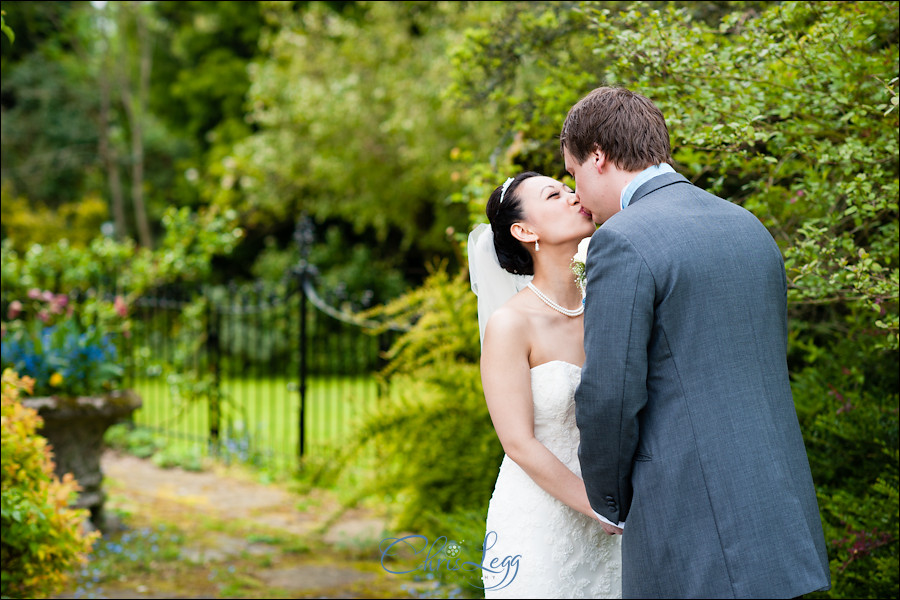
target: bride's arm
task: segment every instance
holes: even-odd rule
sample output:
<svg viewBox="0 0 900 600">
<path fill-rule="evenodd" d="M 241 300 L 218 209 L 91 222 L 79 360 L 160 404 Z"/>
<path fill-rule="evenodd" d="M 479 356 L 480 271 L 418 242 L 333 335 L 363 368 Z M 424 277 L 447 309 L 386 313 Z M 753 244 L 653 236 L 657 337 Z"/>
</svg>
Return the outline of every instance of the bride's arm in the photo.
<svg viewBox="0 0 900 600">
<path fill-rule="evenodd" d="M 597 518 L 589 503 L 583 481 L 568 468 L 534 436 L 534 419 L 529 352 L 528 325 L 514 310 L 504 307 L 493 314 L 486 328 L 482 350 L 481 365 L 482 382 L 487 404 L 494 427 L 505 452 L 517 464 L 544 490 L 568 506 L 592 518 Z"/>
</svg>

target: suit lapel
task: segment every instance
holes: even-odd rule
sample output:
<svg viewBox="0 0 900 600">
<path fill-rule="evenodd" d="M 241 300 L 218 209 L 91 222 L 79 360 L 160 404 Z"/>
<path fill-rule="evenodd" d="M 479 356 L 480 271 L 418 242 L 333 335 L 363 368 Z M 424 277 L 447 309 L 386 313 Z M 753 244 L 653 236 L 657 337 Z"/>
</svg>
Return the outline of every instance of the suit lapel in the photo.
<svg viewBox="0 0 900 600">
<path fill-rule="evenodd" d="M 638 201 L 645 196 L 660 189 L 674 184 L 683 183 L 691 185 L 689 181 L 682 175 L 678 173 L 664 173 L 653 178 L 643 184 L 636 190 L 631 199 L 629 206 Z"/>
</svg>

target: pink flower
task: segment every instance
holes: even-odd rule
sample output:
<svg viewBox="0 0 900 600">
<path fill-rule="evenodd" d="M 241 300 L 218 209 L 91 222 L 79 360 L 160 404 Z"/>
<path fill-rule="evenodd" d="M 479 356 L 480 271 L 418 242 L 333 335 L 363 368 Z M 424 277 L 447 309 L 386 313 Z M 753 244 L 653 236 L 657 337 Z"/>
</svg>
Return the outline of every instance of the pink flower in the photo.
<svg viewBox="0 0 900 600">
<path fill-rule="evenodd" d="M 7 316 L 8 320 L 13 320 L 22 312 L 23 306 L 21 302 L 17 300 L 13 300 L 10 304 L 8 308 L 8 314 Z"/>
<path fill-rule="evenodd" d="M 53 314 L 58 314 L 62 313 L 64 309 L 67 305 L 69 300 L 67 296 L 63 294 L 54 295 L 50 303 L 50 312 Z"/>
<path fill-rule="evenodd" d="M 32 288 L 28 291 L 27 295 L 29 299 L 38 299 L 41 297 L 42 293 L 40 289 L 36 288 Z"/>
<path fill-rule="evenodd" d="M 55 296 L 52 291 L 46 290 L 41 294 L 41 298 L 45 301 L 49 303 L 54 301 L 55 297 Z"/>
<path fill-rule="evenodd" d="M 117 314 L 121 317 L 126 317 L 128 313 L 128 307 L 124 300 L 122 296 L 117 295 L 114 304 L 114 308 Z"/>
<path fill-rule="evenodd" d="M 46 310 L 42 310 L 38 312 L 37 317 L 39 320 L 46 324 L 49 322 L 50 318 L 49 314 Z"/>
</svg>

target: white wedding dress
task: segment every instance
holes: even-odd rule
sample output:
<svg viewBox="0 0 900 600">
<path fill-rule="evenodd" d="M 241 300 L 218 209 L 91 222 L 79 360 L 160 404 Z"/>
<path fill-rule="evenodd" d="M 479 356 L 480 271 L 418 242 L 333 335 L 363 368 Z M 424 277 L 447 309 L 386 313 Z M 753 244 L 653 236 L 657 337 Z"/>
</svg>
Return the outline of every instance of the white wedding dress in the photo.
<svg viewBox="0 0 900 600">
<path fill-rule="evenodd" d="M 487 514 L 485 553 L 482 563 L 485 598 L 621 598 L 621 536 L 608 536 L 598 522 L 568 507 L 541 488 L 508 456 L 504 456 Z M 578 456 L 579 434 L 575 421 L 574 392 L 580 380 L 581 368 L 565 361 L 552 361 L 531 368 L 535 437 L 577 475 L 581 475 Z"/>
</svg>

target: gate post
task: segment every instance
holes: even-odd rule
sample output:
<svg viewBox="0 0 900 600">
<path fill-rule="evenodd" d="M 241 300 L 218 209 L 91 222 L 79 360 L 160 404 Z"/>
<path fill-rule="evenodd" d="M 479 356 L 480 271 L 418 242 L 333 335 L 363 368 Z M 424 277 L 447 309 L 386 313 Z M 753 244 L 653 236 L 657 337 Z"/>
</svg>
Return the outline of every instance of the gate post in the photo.
<svg viewBox="0 0 900 600">
<path fill-rule="evenodd" d="M 207 368 L 214 381 L 208 397 L 209 441 L 215 454 L 218 454 L 220 437 L 220 361 L 219 324 L 218 319 L 219 313 L 213 306 L 214 300 L 212 294 L 207 294 L 206 314 L 207 332 L 206 342 L 207 346 Z"/>
<path fill-rule="evenodd" d="M 292 271 L 297 278 L 299 296 L 299 338 L 298 342 L 299 360 L 299 415 L 298 430 L 299 434 L 298 451 L 298 456 L 301 461 L 304 456 L 306 449 L 305 425 L 308 373 L 307 369 L 308 315 L 308 300 L 306 292 L 306 288 L 313 270 L 308 261 L 309 253 L 314 237 L 312 221 L 306 214 L 302 214 L 295 225 L 294 239 L 298 247 L 299 261 Z"/>
<path fill-rule="evenodd" d="M 307 329 L 308 301 L 305 290 L 305 286 L 307 278 L 307 269 L 305 264 L 300 264 L 297 270 L 300 299 L 299 318 L 300 322 L 299 333 L 299 392 L 300 396 L 299 413 L 299 439 L 298 455 L 301 460 L 305 453 L 305 414 L 307 391 Z"/>
</svg>

